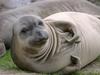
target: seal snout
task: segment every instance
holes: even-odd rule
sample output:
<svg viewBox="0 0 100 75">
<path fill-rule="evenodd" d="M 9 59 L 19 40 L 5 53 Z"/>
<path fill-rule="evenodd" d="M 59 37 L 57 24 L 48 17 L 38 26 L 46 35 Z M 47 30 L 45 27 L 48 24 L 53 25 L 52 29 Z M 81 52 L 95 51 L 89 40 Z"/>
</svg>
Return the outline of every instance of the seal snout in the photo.
<svg viewBox="0 0 100 75">
<path fill-rule="evenodd" d="M 39 43 L 37 42 L 41 43 L 45 43 L 47 41 L 48 37 L 48 35 L 46 31 L 37 31 L 36 33 L 35 42 Z"/>
<path fill-rule="evenodd" d="M 32 37 L 34 38 L 30 40 L 30 44 L 33 45 L 44 45 L 46 42 L 48 38 L 48 33 L 47 32 L 42 30 L 43 31 L 39 30 L 35 32 L 36 34 Z"/>
<path fill-rule="evenodd" d="M 43 31 L 38 31 L 37 33 L 37 37 L 35 37 L 39 40 L 37 41 L 44 41 L 48 39 L 48 35 L 47 32 Z"/>
</svg>

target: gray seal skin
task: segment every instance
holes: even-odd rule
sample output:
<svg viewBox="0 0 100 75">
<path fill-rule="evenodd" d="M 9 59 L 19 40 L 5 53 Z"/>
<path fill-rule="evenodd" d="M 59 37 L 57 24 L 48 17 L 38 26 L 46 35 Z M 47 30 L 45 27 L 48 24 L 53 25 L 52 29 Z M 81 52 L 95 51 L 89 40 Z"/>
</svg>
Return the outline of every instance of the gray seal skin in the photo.
<svg viewBox="0 0 100 75">
<path fill-rule="evenodd" d="M 31 71 L 35 72 L 44 73 L 48 73 L 61 72 L 65 74 L 66 73 L 72 72 L 78 70 L 79 70 L 97 58 L 98 55 L 99 57 L 100 51 L 100 42 L 97 40 L 100 40 L 100 20 L 97 18 L 91 15 L 83 13 L 75 12 L 62 12 L 50 16 L 44 19 L 40 19 L 39 17 L 30 15 L 31 16 L 24 16 L 19 19 L 15 22 L 13 30 L 13 34 L 11 52 L 12 58 L 14 62 L 18 67 L 22 69 Z"/>
<path fill-rule="evenodd" d="M 17 8 L 17 9 L 6 12 L 1 13 L 0 16 L 0 39 L 4 41 L 4 45 L 5 44 L 7 49 L 10 48 L 11 41 L 12 35 L 12 31 L 13 23 L 22 16 L 25 15 L 37 15 L 43 18 L 44 18 L 52 14 L 59 12 L 66 11 L 70 11 L 83 12 L 96 15 L 100 15 L 100 8 L 93 4 L 87 1 L 79 0 L 73 1 L 75 0 L 48 0 L 50 1 L 46 0 L 45 1 L 41 1 L 35 2 L 27 6 L 25 6 L 21 8 Z"/>
<path fill-rule="evenodd" d="M 18 8 L 29 4 L 32 3 L 31 0 L 0 0 L 0 13 L 8 10 Z"/>
<path fill-rule="evenodd" d="M 41 0 L 0 0 L 0 13 L 8 10 L 15 9 L 15 8 L 19 8 L 28 5 L 34 2 L 36 2 L 36 1 L 41 1 Z M 43 1 L 43 0 L 42 1 Z"/>
</svg>

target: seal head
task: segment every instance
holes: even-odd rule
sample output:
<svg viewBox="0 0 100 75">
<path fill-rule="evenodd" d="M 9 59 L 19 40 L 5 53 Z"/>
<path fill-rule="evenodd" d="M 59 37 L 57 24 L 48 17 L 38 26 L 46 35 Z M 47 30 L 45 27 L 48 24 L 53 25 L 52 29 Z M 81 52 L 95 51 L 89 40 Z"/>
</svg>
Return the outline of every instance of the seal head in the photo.
<svg viewBox="0 0 100 75">
<path fill-rule="evenodd" d="M 24 43 L 24 45 L 29 47 L 32 46 L 30 47 L 35 47 L 40 46 L 44 44 L 48 38 L 48 35 L 46 31 L 45 32 L 45 27 L 42 21 L 39 17 L 33 16 L 35 17 L 31 16 L 26 16 L 22 17 L 19 19 L 20 20 L 15 23 L 17 25 L 14 25 L 14 34 L 20 35 L 17 37 L 20 39 L 21 43 Z M 27 43 L 28 44 L 25 43 L 26 41 Z M 15 33 L 16 32 L 18 33 Z"/>
</svg>

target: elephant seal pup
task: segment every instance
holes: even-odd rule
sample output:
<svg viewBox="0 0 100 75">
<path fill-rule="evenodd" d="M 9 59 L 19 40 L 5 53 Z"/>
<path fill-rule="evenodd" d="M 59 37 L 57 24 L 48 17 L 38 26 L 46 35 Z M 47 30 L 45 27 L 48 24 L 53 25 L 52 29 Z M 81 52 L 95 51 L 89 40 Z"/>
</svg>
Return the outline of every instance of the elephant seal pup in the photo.
<svg viewBox="0 0 100 75">
<path fill-rule="evenodd" d="M 58 13 L 50 16 L 46 18 L 43 20 L 39 18 L 36 16 L 24 16 L 18 19 L 15 23 L 13 28 L 13 32 L 11 52 L 12 58 L 14 62 L 18 67 L 22 69 L 31 71 L 35 72 L 44 73 L 52 73 L 61 71 L 63 73 L 67 73 L 75 71 L 80 69 L 94 60 L 100 53 L 100 41 L 99 43 L 100 37 L 100 20 L 97 18 L 91 15 L 83 13 L 75 12 L 61 12 L 63 13 Z"/>
<path fill-rule="evenodd" d="M 17 9 L 6 12 L 1 13 L 0 16 L 0 29 L 1 27 L 0 32 L 0 39 L 3 40 L 5 45 L 7 49 L 10 48 L 12 35 L 12 31 L 13 23 L 19 18 L 24 15 L 30 15 L 34 14 L 32 15 L 37 15 L 43 18 L 44 18 L 50 15 L 58 12 L 67 11 L 71 11 L 82 12 L 96 15 L 100 15 L 100 8 L 95 5 L 94 5 L 87 1 L 79 0 L 73 1 L 75 0 L 53 0 L 47 1 L 49 0 L 45 0 L 43 1 L 38 1 L 28 5 L 29 6 L 25 6 L 21 8 L 17 8 Z"/>
</svg>

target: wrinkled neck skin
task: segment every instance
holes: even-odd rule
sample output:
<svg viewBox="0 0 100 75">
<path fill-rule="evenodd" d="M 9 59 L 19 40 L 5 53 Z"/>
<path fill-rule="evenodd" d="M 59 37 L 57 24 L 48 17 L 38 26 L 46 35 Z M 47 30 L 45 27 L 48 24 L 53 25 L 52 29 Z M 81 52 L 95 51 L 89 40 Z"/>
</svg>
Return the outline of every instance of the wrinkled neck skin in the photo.
<svg viewBox="0 0 100 75">
<path fill-rule="evenodd" d="M 19 44 L 15 45 L 14 44 L 15 48 L 11 48 L 13 49 L 12 52 L 12 56 L 15 63 L 19 67 L 26 70 L 37 72 L 47 73 L 56 72 L 62 69 L 66 66 L 70 64 L 70 53 L 67 54 L 67 52 L 72 51 L 72 46 L 68 45 L 68 43 L 66 43 L 64 37 L 61 37 L 64 35 L 61 35 L 59 31 L 58 31 L 54 25 L 51 25 L 47 23 L 46 26 L 48 30 L 49 36 L 48 40 L 47 41 L 43 47 L 37 49 L 41 49 L 37 51 L 39 52 L 34 52 L 38 50 L 30 48 L 23 48 L 23 46 L 18 43 L 18 40 L 14 42 Z M 27 49 L 29 50 L 26 50 Z"/>
</svg>

